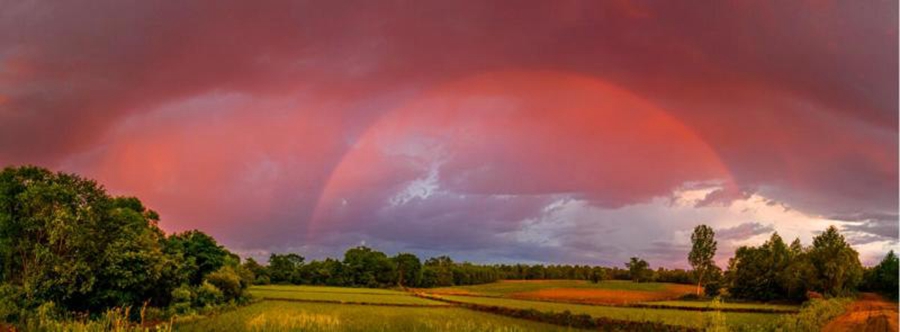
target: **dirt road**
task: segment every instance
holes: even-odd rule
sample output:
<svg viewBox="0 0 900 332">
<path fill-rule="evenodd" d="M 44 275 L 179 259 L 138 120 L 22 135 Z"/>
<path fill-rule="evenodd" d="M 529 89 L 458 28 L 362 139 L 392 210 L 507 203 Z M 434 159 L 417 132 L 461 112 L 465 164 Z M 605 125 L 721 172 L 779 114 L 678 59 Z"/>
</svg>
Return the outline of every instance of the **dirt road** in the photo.
<svg viewBox="0 0 900 332">
<path fill-rule="evenodd" d="M 846 313 L 838 317 L 823 328 L 824 332 L 854 331 L 869 332 L 894 331 L 898 331 L 898 303 L 884 299 L 876 294 L 868 293 L 863 293 L 858 300 L 852 303 L 847 309 Z"/>
</svg>

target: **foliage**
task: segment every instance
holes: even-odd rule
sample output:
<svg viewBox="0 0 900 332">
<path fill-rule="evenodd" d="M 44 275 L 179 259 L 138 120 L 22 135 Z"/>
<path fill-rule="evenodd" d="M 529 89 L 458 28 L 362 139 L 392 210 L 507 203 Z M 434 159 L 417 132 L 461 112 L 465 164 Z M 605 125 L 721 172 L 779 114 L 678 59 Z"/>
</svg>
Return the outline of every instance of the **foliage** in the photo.
<svg viewBox="0 0 900 332">
<path fill-rule="evenodd" d="M 813 245 L 809 252 L 810 261 L 815 269 L 815 277 L 812 284 L 812 288 L 821 293 L 833 296 L 844 295 L 854 290 L 857 285 L 861 282 L 863 270 L 856 251 L 846 241 L 834 226 L 829 226 L 825 232 L 813 238 Z"/>
<path fill-rule="evenodd" d="M 803 280 L 806 274 L 791 274 L 798 271 L 805 272 L 792 267 L 801 266 L 806 258 L 802 253 L 796 253 L 792 252 L 777 233 L 773 233 L 769 240 L 759 247 L 741 247 L 736 250 L 735 255 L 729 262 L 729 269 L 726 275 L 729 286 L 729 292 L 732 297 L 763 301 L 768 301 L 793 297 L 802 295 L 795 290 L 789 290 L 793 279 Z"/>
<path fill-rule="evenodd" d="M 302 265 L 305 258 L 297 254 L 292 253 L 284 254 L 276 254 L 274 253 L 270 255 L 267 273 L 272 283 L 299 283 L 299 269 Z"/>
<path fill-rule="evenodd" d="M 194 293 L 195 293 L 194 300 L 194 306 L 202 308 L 214 306 L 222 303 L 225 299 L 223 292 L 214 285 L 206 281 L 195 288 Z"/>
<path fill-rule="evenodd" d="M 230 253 L 216 242 L 214 238 L 197 230 L 192 230 L 170 236 L 167 241 L 168 250 L 173 253 L 180 255 L 184 258 L 184 270 L 187 271 L 188 282 L 192 285 L 197 285 L 201 283 L 204 276 L 222 267 Z"/>
<path fill-rule="evenodd" d="M 65 173 L 52 173 L 44 169 L 33 167 L 5 168 L 0 174 L 0 259 L 2 263 L 2 281 L 20 287 L 29 308 L 51 301 L 68 310 L 88 310 L 101 311 L 112 307 L 137 305 L 161 292 L 168 294 L 171 288 L 166 282 L 167 273 L 175 263 L 175 258 L 165 255 L 162 246 L 165 236 L 157 226 L 158 214 L 146 208 L 135 198 L 109 196 L 96 182 Z"/>
<path fill-rule="evenodd" d="M 421 281 L 421 276 L 422 264 L 418 257 L 409 253 L 400 253 L 392 258 L 392 260 L 397 270 L 397 285 L 402 286 L 417 286 Z"/>
<path fill-rule="evenodd" d="M 697 280 L 697 294 L 699 295 L 703 282 L 711 278 L 711 274 L 716 267 L 713 259 L 715 255 L 717 243 L 714 239 L 715 234 L 711 227 L 704 225 L 698 225 L 694 230 L 691 236 L 692 245 L 692 249 L 689 254 L 688 260 L 695 272 Z"/>
<path fill-rule="evenodd" d="M 633 282 L 643 282 L 650 281 L 652 277 L 652 270 L 649 269 L 649 264 L 644 260 L 637 257 L 632 257 L 626 265 L 629 270 L 629 274 Z"/>
<path fill-rule="evenodd" d="M 883 294 L 895 300 L 898 299 L 898 273 L 898 264 L 900 262 L 892 249 L 883 259 L 879 264 L 866 270 L 864 276 L 864 281 L 862 287 L 866 290 L 878 292 Z"/>
<path fill-rule="evenodd" d="M 225 301 L 231 301 L 237 299 L 242 296 L 243 290 L 248 286 L 242 283 L 241 278 L 233 268 L 229 266 L 223 266 L 218 270 L 207 275 L 205 280 L 210 284 L 221 290 Z"/>
<path fill-rule="evenodd" d="M 820 331 L 822 327 L 834 318 L 844 313 L 851 300 L 846 298 L 833 298 L 831 299 L 813 299 L 804 304 L 800 312 L 795 315 L 785 315 L 779 320 L 774 323 L 770 330 L 790 332 L 797 331 Z"/>
<path fill-rule="evenodd" d="M 396 268 L 391 260 L 383 253 L 364 246 L 349 249 L 345 253 L 343 262 L 346 269 L 347 280 L 352 283 L 352 285 L 368 287 L 382 287 L 394 284 L 397 279 L 396 274 Z"/>
</svg>

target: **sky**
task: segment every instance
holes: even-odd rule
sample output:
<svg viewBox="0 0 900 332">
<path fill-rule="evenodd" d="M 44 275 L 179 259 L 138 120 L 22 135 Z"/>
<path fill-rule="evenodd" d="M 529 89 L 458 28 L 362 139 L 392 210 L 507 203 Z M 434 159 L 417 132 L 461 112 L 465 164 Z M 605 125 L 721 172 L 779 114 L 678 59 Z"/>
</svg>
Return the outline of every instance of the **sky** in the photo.
<svg viewBox="0 0 900 332">
<path fill-rule="evenodd" d="M 0 0 L 0 149 L 0 165 L 38 165 L 95 179 L 116 195 L 136 196 L 162 215 L 160 225 L 167 233 L 199 228 L 242 256 L 262 258 L 273 252 L 297 252 L 309 258 L 339 257 L 346 248 L 362 244 L 390 253 L 412 252 L 425 257 L 442 254 L 475 262 L 571 263 L 621 266 L 632 255 L 647 259 L 652 266 L 686 267 L 692 228 L 702 223 L 714 228 L 720 246 L 716 258 L 722 267 L 738 246 L 761 244 L 772 232 L 811 245 L 811 238 L 831 224 L 839 227 L 867 265 L 876 262 L 889 250 L 898 248 L 898 1 L 667 1 L 302 1 L 288 2 L 22 1 Z"/>
</svg>

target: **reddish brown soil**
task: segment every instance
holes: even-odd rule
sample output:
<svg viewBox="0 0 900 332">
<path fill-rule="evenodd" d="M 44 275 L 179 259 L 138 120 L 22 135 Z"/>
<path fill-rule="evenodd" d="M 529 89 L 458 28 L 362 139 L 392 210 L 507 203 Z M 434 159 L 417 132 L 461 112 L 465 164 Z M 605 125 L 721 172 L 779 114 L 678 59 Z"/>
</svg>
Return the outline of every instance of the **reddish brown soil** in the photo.
<svg viewBox="0 0 900 332">
<path fill-rule="evenodd" d="M 645 291 L 593 289 L 559 288 L 509 294 L 509 297 L 521 299 L 551 301 L 568 302 L 592 304 L 626 304 L 640 302 L 657 301 L 675 299 L 683 295 L 688 294 L 694 291 L 694 287 L 686 285 L 668 285 L 665 290 L 651 292 Z"/>
<path fill-rule="evenodd" d="M 875 294 L 869 293 L 863 293 L 860 298 L 849 306 L 846 313 L 836 318 L 822 329 L 826 332 L 851 331 L 873 332 L 890 331 L 898 331 L 898 303 L 886 300 Z"/>
</svg>

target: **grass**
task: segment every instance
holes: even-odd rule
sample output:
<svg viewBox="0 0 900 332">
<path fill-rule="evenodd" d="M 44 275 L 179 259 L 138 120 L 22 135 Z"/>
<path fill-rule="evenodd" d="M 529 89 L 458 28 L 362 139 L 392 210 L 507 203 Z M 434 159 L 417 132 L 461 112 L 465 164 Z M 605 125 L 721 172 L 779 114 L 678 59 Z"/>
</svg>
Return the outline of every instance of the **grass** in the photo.
<svg viewBox="0 0 900 332">
<path fill-rule="evenodd" d="M 636 321 L 654 321 L 674 325 L 690 327 L 700 327 L 708 316 L 705 312 L 670 309 L 656 309 L 624 307 L 599 306 L 511 299 L 506 298 L 441 295 L 438 297 L 457 302 L 522 309 L 532 309 L 547 312 L 558 312 L 569 311 L 574 314 L 587 314 L 597 318 L 603 317 L 612 319 Z M 779 318 L 780 314 L 754 313 L 723 313 L 727 323 L 730 327 L 744 329 L 771 323 Z"/>
<path fill-rule="evenodd" d="M 213 317 L 176 325 L 177 331 L 353 331 L 572 331 L 572 329 L 472 311 L 460 308 L 446 307 L 441 308 L 366 306 L 339 304 L 266 301 Z"/>
<path fill-rule="evenodd" d="M 718 308 L 729 310 L 727 309 L 742 310 L 754 310 L 777 311 L 789 313 L 793 313 L 799 311 L 800 305 L 775 304 L 755 303 L 739 303 L 723 302 L 718 304 Z M 709 308 L 712 302 L 710 301 L 680 301 L 664 301 L 646 302 L 640 304 L 647 305 L 677 308 Z"/>
<path fill-rule="evenodd" d="M 560 288 L 577 289 L 593 289 L 634 291 L 654 292 L 664 290 L 667 286 L 672 284 L 651 282 L 645 283 L 635 283 L 630 281 L 614 280 L 603 281 L 598 283 L 592 283 L 588 281 L 578 280 L 550 280 L 528 281 L 505 280 L 500 282 L 469 286 L 448 287 L 429 289 L 428 293 L 445 294 L 466 294 L 488 296 L 505 296 L 516 293 L 530 292 L 548 289 Z"/>
<path fill-rule="evenodd" d="M 392 305 L 444 305 L 443 303 L 426 299 L 415 297 L 405 292 L 381 289 L 346 288 L 317 286 L 254 286 L 250 288 L 250 293 L 256 298 L 272 300 L 315 301 L 323 301 L 341 303 L 358 303 Z"/>
</svg>

